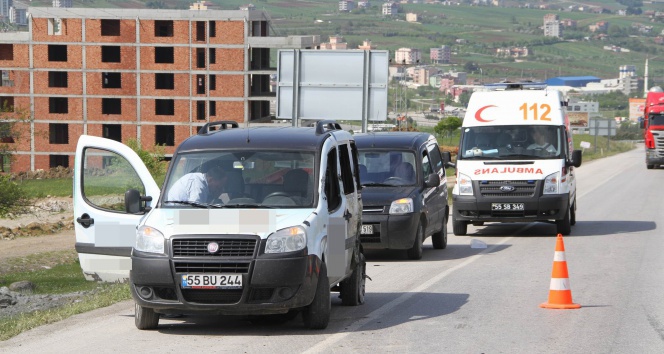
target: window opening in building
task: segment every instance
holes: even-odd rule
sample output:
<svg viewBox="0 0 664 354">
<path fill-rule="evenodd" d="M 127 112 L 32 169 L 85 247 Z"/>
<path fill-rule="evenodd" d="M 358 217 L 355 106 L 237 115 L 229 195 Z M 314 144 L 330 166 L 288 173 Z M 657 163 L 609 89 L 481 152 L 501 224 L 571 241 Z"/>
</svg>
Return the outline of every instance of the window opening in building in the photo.
<svg viewBox="0 0 664 354">
<path fill-rule="evenodd" d="M 102 62 L 107 62 L 120 63 L 121 61 L 121 47 L 119 46 L 101 46 L 101 57 Z"/>
<path fill-rule="evenodd" d="M 216 90 L 216 75 L 212 74 L 214 75 L 209 75 L 209 90 Z"/>
<path fill-rule="evenodd" d="M 15 141 L 14 137 L 12 135 L 12 126 L 10 123 L 6 122 L 0 122 L 0 143 L 14 143 Z"/>
<path fill-rule="evenodd" d="M 174 48 L 172 47 L 155 47 L 155 63 L 174 63 Z"/>
<path fill-rule="evenodd" d="M 122 141 L 122 125 L 118 124 L 103 124 L 102 127 L 102 137 L 120 142 Z"/>
<path fill-rule="evenodd" d="M 49 72 L 48 73 L 48 77 L 49 87 L 57 87 L 64 88 L 68 87 L 68 72 L 58 71 L 51 71 Z"/>
<path fill-rule="evenodd" d="M 14 112 L 14 105 L 15 107 L 14 101 L 14 97 L 12 96 L 0 96 L 0 111 L 3 112 Z"/>
<path fill-rule="evenodd" d="M 57 18 L 51 18 L 49 19 L 48 20 L 48 34 L 51 35 L 62 35 L 63 33 L 63 28 L 64 20 Z"/>
<path fill-rule="evenodd" d="M 172 99 L 155 99 L 155 114 L 158 115 L 174 115 L 174 100 Z"/>
<path fill-rule="evenodd" d="M 11 156 L 7 154 L 3 155 L 0 155 L 0 172 L 7 172 L 5 173 L 11 172 Z"/>
<path fill-rule="evenodd" d="M 197 77 L 196 82 L 197 80 L 197 94 L 205 94 L 205 75 L 200 74 L 195 77 Z"/>
<path fill-rule="evenodd" d="M 196 48 L 196 56 L 197 68 L 205 68 L 205 48 Z"/>
<path fill-rule="evenodd" d="M 102 114 L 121 114 L 121 99 L 119 98 L 102 98 Z"/>
<path fill-rule="evenodd" d="M 216 48 L 209 48 L 209 63 L 211 64 L 215 64 L 216 62 Z"/>
<path fill-rule="evenodd" d="M 64 123 L 49 123 L 49 144 L 69 144 L 68 133 L 68 124 Z"/>
<path fill-rule="evenodd" d="M 102 88 L 121 88 L 121 73 L 109 72 L 102 72 Z"/>
<path fill-rule="evenodd" d="M 216 22 L 214 21 L 209 21 L 209 36 L 212 37 L 216 37 Z"/>
<path fill-rule="evenodd" d="M 155 37 L 173 37 L 173 21 L 169 20 L 155 20 Z"/>
<path fill-rule="evenodd" d="M 49 155 L 49 168 L 53 168 L 60 167 L 68 168 L 69 166 L 69 156 L 65 155 Z"/>
<path fill-rule="evenodd" d="M 13 60 L 13 44 L 0 44 L 0 60 Z"/>
<path fill-rule="evenodd" d="M 0 83 L 0 87 L 13 87 L 14 85 L 14 81 L 12 80 L 10 80 L 9 70 L 0 70 L 0 75 L 1 79 Z"/>
<path fill-rule="evenodd" d="M 170 146 L 174 146 L 174 126 L 170 125 L 171 126 L 163 125 L 156 125 L 155 128 L 155 144 L 160 145 Z"/>
<path fill-rule="evenodd" d="M 197 111 L 196 118 L 198 120 L 204 120 L 206 119 L 205 114 L 205 101 L 197 101 L 196 104 L 196 113 Z"/>
<path fill-rule="evenodd" d="M 156 73 L 155 76 L 155 89 L 164 89 L 173 90 L 174 88 L 174 74 L 172 73 Z"/>
<path fill-rule="evenodd" d="M 64 97 L 50 97 L 49 100 L 49 113 L 54 113 L 59 114 L 68 113 L 68 98 Z"/>
<path fill-rule="evenodd" d="M 209 104 L 209 111 L 210 111 L 209 115 L 212 116 L 216 116 L 216 101 L 210 101 Z"/>
<path fill-rule="evenodd" d="M 102 19 L 101 22 L 101 36 L 120 36 L 120 20 L 108 19 Z"/>
<path fill-rule="evenodd" d="M 196 41 L 205 41 L 206 39 L 205 32 L 206 22 L 202 21 L 197 21 L 196 24 Z"/>
<path fill-rule="evenodd" d="M 67 45 L 48 45 L 48 61 L 55 62 L 66 62 L 67 60 Z"/>
</svg>

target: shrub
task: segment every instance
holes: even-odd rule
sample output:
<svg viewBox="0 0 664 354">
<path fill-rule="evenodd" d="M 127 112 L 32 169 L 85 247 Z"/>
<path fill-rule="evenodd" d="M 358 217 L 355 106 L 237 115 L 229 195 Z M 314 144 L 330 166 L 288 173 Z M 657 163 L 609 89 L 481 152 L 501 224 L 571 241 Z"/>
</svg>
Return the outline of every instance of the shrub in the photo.
<svg viewBox="0 0 664 354">
<path fill-rule="evenodd" d="M 6 175 L 0 175 L 0 217 L 5 217 L 8 213 L 20 211 L 28 205 L 28 199 L 26 193 L 19 185 L 10 179 L 10 176 Z"/>
</svg>

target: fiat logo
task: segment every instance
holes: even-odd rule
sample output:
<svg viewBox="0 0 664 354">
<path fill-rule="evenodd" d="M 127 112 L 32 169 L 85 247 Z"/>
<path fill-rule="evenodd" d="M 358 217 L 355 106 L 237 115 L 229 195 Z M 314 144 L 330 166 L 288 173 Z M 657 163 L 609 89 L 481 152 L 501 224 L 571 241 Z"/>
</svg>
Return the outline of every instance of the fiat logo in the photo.
<svg viewBox="0 0 664 354">
<path fill-rule="evenodd" d="M 218 243 L 214 242 L 210 242 L 207 246 L 207 250 L 208 252 L 213 254 L 217 252 L 219 250 L 219 246 Z"/>
<path fill-rule="evenodd" d="M 505 186 L 501 186 L 500 189 L 502 192 L 513 192 L 515 189 L 515 187 L 507 185 Z"/>
</svg>

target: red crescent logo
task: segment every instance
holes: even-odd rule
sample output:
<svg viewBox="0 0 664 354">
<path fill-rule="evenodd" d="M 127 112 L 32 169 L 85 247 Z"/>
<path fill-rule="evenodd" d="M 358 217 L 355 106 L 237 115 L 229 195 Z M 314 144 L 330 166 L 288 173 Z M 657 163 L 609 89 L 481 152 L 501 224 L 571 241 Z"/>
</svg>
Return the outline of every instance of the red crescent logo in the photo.
<svg viewBox="0 0 664 354">
<path fill-rule="evenodd" d="M 478 110 L 477 111 L 475 115 L 475 119 L 480 122 L 490 122 L 494 120 L 487 120 L 482 118 L 481 115 L 481 114 L 485 109 L 493 107 L 498 107 L 494 105 L 488 105 L 483 107 Z"/>
</svg>

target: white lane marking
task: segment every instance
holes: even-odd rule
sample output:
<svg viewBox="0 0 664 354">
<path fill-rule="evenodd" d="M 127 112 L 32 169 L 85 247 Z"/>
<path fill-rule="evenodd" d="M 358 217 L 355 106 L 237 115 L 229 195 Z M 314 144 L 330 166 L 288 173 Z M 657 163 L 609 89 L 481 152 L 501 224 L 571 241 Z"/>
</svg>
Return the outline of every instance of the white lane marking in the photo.
<svg viewBox="0 0 664 354">
<path fill-rule="evenodd" d="M 393 309 L 406 301 L 416 294 L 422 292 L 447 276 L 473 262 L 485 254 L 491 252 L 514 237 L 510 236 L 504 238 L 497 243 L 491 246 L 479 253 L 470 257 L 464 261 L 432 278 L 415 288 L 403 294 L 397 298 L 382 306 L 372 312 L 364 318 L 357 321 L 349 326 L 342 332 L 334 334 L 305 351 L 304 353 L 317 353 L 326 352 L 330 350 L 333 344 L 348 336 L 367 324 L 380 318 Z M 520 230 L 530 228 L 526 226 Z"/>
</svg>

